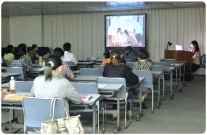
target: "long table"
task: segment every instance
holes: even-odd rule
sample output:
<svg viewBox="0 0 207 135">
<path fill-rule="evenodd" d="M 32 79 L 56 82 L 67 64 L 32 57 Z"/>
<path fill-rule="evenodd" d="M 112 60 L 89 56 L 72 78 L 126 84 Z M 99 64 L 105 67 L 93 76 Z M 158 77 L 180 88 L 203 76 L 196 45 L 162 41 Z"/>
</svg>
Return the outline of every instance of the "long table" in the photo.
<svg viewBox="0 0 207 135">
<path fill-rule="evenodd" d="M 101 98 L 100 94 L 91 94 L 92 96 L 92 98 L 87 101 L 83 100 L 83 103 L 81 104 L 80 105 L 92 105 L 93 115 L 93 126 L 88 128 L 89 127 L 84 128 L 85 131 L 92 131 L 95 135 L 96 131 L 96 103 L 95 105 L 96 101 L 97 101 Z M 10 100 L 2 99 L 1 102 L 2 107 L 0 108 L 4 109 L 21 110 L 23 110 L 22 101 L 18 100 Z M 11 120 L 9 117 L 10 123 L 2 123 L 2 127 L 15 128 L 24 128 L 24 124 L 22 123 L 11 123 L 17 121 L 17 119 Z M 22 94 L 29 95 L 29 93 L 15 93 L 18 94 Z M 79 106 L 79 105 L 75 105 L 78 106 Z"/>
</svg>

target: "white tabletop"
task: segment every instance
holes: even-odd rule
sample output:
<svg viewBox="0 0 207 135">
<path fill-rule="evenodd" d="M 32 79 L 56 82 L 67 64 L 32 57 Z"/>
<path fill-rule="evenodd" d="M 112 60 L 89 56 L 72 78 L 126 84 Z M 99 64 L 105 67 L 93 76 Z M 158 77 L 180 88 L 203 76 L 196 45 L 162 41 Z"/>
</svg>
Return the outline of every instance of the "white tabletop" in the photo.
<svg viewBox="0 0 207 135">
<path fill-rule="evenodd" d="M 1 77 L 5 77 L 18 76 L 22 74 L 18 73 L 12 73 L 2 72 L 1 75 Z"/>
<path fill-rule="evenodd" d="M 160 71 L 152 71 L 152 74 L 155 75 L 160 75 L 164 72 Z"/>
<path fill-rule="evenodd" d="M 171 71 L 175 69 L 175 67 L 163 67 L 163 70 L 166 71 Z"/>
<path fill-rule="evenodd" d="M 99 100 L 101 97 L 101 95 L 99 94 L 89 94 L 93 97 L 88 100 L 83 100 L 83 103 L 81 104 L 92 104 Z"/>
<path fill-rule="evenodd" d="M 101 90 L 115 91 L 118 91 L 122 88 L 123 84 L 98 84 L 98 89 Z"/>
<path fill-rule="evenodd" d="M 98 77 L 102 77 L 100 76 L 87 76 L 79 75 L 74 78 L 69 80 L 72 81 L 97 81 Z"/>
</svg>

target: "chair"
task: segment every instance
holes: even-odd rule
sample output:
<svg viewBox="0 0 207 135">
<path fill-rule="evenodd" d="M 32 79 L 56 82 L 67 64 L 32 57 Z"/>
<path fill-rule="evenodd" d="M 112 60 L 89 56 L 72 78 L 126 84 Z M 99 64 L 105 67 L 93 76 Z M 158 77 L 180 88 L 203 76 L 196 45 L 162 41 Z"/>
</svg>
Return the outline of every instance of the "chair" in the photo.
<svg viewBox="0 0 207 135">
<path fill-rule="evenodd" d="M 164 73 L 163 66 L 161 65 L 154 65 L 152 71 L 159 71 L 163 72 L 160 76 L 160 80 L 162 80 L 163 84 L 163 101 L 165 98 L 164 92 L 165 90 L 165 86 L 164 77 Z"/>
<path fill-rule="evenodd" d="M 120 100 L 120 104 L 125 104 L 125 128 L 126 128 L 132 123 L 131 116 L 130 118 L 130 122 L 127 126 L 126 123 L 126 116 L 127 104 L 126 87 L 126 82 L 124 78 L 119 78 L 103 77 L 99 77 L 97 83 L 100 84 L 123 84 L 123 87 L 120 89 L 119 94 Z M 115 99 L 113 98 L 117 99 L 117 92 L 116 92 L 109 91 L 110 94 L 112 92 L 112 95 L 109 96 L 107 93 L 107 91 L 103 91 L 99 90 L 99 95 L 100 93 L 105 100 L 103 100 L 99 101 L 105 105 L 105 108 L 104 113 L 107 114 L 115 114 L 119 115 L 118 114 L 117 109 L 116 111 L 114 110 L 115 111 L 110 110 L 106 110 L 106 104 L 117 104 L 117 101 L 119 100 L 109 100 L 111 99 Z M 115 129 L 115 133 L 116 133 L 118 129 Z M 117 127 L 118 125 L 118 120 L 117 122 Z M 118 117 L 120 116 L 116 116 Z M 120 128 L 119 126 L 118 128 Z"/>
<path fill-rule="evenodd" d="M 144 81 L 143 81 L 141 86 L 142 88 L 142 92 L 146 92 L 148 93 L 152 91 L 152 113 L 154 110 L 154 97 L 153 82 L 153 76 L 151 71 L 141 70 L 132 70 L 133 73 L 138 76 L 145 77 Z M 139 90 L 139 86 L 137 90 L 138 92 Z"/>
<path fill-rule="evenodd" d="M 41 98 L 29 97 L 25 97 L 27 98 L 23 98 L 22 104 L 23 104 L 24 122 L 24 133 L 26 132 L 26 128 L 28 127 L 39 128 L 41 127 L 41 122 L 44 122 L 49 120 L 50 116 L 50 108 L 51 100 L 54 98 Z M 55 119 L 60 118 L 65 118 L 64 103 L 63 99 L 59 98 L 57 98 L 55 105 L 55 112 L 54 117 Z M 33 133 L 32 131 L 28 131 L 28 133 Z"/>
<path fill-rule="evenodd" d="M 24 81 L 25 79 L 23 71 L 23 68 L 21 67 L 7 67 L 7 72 L 10 73 L 20 73 L 21 75 L 17 77 L 17 81 L 18 80 Z"/>
<path fill-rule="evenodd" d="M 153 65 L 162 65 L 164 70 L 164 73 L 165 83 L 167 79 L 168 81 L 173 75 L 173 71 L 172 73 L 170 69 L 169 73 L 167 70 L 166 72 L 164 68 L 166 67 L 169 68 L 171 67 L 171 63 L 169 62 L 153 62 Z M 170 86 L 171 94 L 170 99 L 173 99 L 173 97 L 172 84 L 170 80 Z M 170 78 L 169 76 L 170 74 Z"/>
<path fill-rule="evenodd" d="M 81 68 L 80 71 L 80 75 L 91 76 L 102 76 L 102 69 L 98 68 Z"/>
<path fill-rule="evenodd" d="M 101 71 L 103 72 L 104 71 L 104 67 L 106 66 L 103 65 L 99 65 L 98 68 L 103 70 Z"/>
<path fill-rule="evenodd" d="M 131 67 L 129 68 L 133 68 L 133 62 L 126 62 L 126 66 Z"/>
<path fill-rule="evenodd" d="M 16 92 L 23 92 L 30 93 L 31 92 L 32 84 L 33 86 L 33 81 L 16 81 L 15 84 Z"/>
<path fill-rule="evenodd" d="M 96 83 L 79 83 L 71 82 L 71 83 L 75 89 L 76 89 L 79 94 L 99 94 L 98 92 L 98 88 Z M 69 112 L 93 112 L 93 111 L 90 107 L 92 106 L 88 107 L 86 108 L 88 109 L 80 110 L 72 110 Z M 102 109 L 104 108 L 99 106 L 99 100 L 96 104 L 97 109 L 98 113 L 97 111 L 98 121 L 98 123 L 97 121 L 98 125 L 98 134 L 99 132 L 99 108 L 103 108 Z M 103 132 L 105 131 L 104 128 L 104 120 L 103 123 Z M 104 111 L 103 114 L 104 116 Z"/>
<path fill-rule="evenodd" d="M 146 59 L 147 62 L 152 62 L 152 60 L 150 59 Z"/>
</svg>

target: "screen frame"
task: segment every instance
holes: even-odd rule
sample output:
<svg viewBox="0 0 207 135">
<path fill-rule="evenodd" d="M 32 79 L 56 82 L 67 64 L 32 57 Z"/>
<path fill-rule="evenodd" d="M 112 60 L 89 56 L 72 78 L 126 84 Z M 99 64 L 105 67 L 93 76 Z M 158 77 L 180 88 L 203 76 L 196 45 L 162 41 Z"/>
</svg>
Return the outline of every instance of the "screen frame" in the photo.
<svg viewBox="0 0 207 135">
<path fill-rule="evenodd" d="M 107 51 L 115 49 L 119 50 L 123 55 L 125 52 L 125 48 L 128 46 L 120 47 L 107 47 L 106 44 L 107 40 L 106 42 L 106 17 L 111 16 L 123 16 L 138 15 L 145 15 L 145 20 L 143 21 L 145 21 L 144 25 L 146 25 L 144 26 L 145 30 L 144 28 L 145 34 L 144 32 L 145 40 L 145 46 L 143 47 L 132 47 L 132 49 L 137 51 L 138 53 L 139 49 L 143 49 L 148 50 L 146 49 L 147 47 L 147 36 L 146 38 L 147 32 L 147 26 L 146 28 L 147 24 L 146 26 L 147 23 L 147 13 L 141 13 L 139 14 L 128 14 L 114 15 L 104 15 L 104 37 L 105 35 L 104 39 L 105 37 L 104 41 L 105 47 L 105 52 L 109 52 Z"/>
</svg>

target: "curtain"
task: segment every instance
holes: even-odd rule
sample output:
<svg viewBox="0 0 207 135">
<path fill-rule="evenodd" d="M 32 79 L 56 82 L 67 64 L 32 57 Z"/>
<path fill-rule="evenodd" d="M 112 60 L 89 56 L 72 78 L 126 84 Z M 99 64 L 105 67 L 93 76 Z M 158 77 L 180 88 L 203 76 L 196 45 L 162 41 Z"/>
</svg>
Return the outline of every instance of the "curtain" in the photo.
<svg viewBox="0 0 207 135">
<path fill-rule="evenodd" d="M 189 47 L 192 40 L 197 40 L 200 48 L 201 55 L 206 53 L 206 44 L 205 40 L 206 34 L 206 28 L 205 24 L 206 22 L 206 18 L 205 7 L 199 7 L 197 8 L 189 8 L 167 9 L 138 10 L 124 11 L 103 12 L 87 13 L 60 14 L 56 15 L 43 15 L 43 35 L 43 40 L 44 46 L 50 47 L 51 51 L 56 47 L 61 47 L 62 49 L 65 42 L 71 42 L 71 49 L 78 59 L 85 59 L 91 55 L 99 55 L 102 60 L 104 58 L 103 54 L 105 50 L 105 39 L 104 16 L 107 15 L 135 14 L 147 13 L 146 36 L 146 46 L 152 60 L 153 61 L 158 61 L 164 57 L 164 50 L 167 49 L 167 42 L 171 42 L 173 45 L 168 48 L 170 49 L 174 49 L 176 44 L 182 45 L 186 51 Z"/>
</svg>

